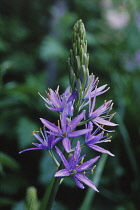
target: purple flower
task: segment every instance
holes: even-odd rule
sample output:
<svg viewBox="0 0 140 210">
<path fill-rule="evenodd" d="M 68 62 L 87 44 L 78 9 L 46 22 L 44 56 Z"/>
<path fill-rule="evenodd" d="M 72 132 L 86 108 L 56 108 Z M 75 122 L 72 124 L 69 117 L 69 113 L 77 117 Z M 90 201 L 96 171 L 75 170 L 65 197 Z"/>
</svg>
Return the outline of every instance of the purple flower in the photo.
<svg viewBox="0 0 140 210">
<path fill-rule="evenodd" d="M 59 170 L 59 171 L 55 173 L 55 177 L 65 177 L 72 176 L 76 184 L 79 188 L 83 189 L 85 188 L 83 184 L 83 183 L 90 187 L 96 191 L 98 192 L 97 188 L 95 187 L 94 183 L 85 176 L 85 172 L 89 170 L 92 170 L 92 168 L 90 168 L 99 158 L 101 156 L 98 156 L 94 158 L 89 160 L 89 161 L 82 163 L 82 161 L 80 161 L 84 158 L 80 157 L 81 150 L 80 146 L 80 142 L 78 140 L 73 156 L 72 154 L 68 160 L 66 160 L 66 159 L 60 150 L 56 147 L 56 150 L 63 163 L 65 167 L 65 169 Z"/>
<path fill-rule="evenodd" d="M 41 129 L 40 132 L 42 136 L 41 138 L 39 134 L 38 135 L 39 131 L 34 131 L 33 134 L 36 138 L 41 144 L 35 143 L 31 143 L 37 147 L 31 148 L 29 148 L 19 152 L 19 154 L 26 151 L 33 150 L 37 150 L 44 149 L 49 150 L 53 148 L 59 140 L 60 139 L 55 139 L 53 135 L 47 135 L 47 131 L 46 131 L 44 127 L 43 132 Z"/>
<path fill-rule="evenodd" d="M 111 115 L 107 114 L 112 110 L 112 106 L 113 106 L 112 100 L 108 101 L 109 102 L 104 101 L 104 104 L 100 106 L 100 107 L 95 110 L 94 109 L 96 100 L 96 96 L 95 96 L 92 103 L 91 104 L 91 100 L 90 99 L 89 108 L 89 118 L 92 119 L 92 122 L 101 129 L 109 132 L 113 132 L 112 131 L 106 130 L 100 125 L 112 126 L 116 126 L 119 125 L 111 122 L 110 123 L 110 119 L 115 115 L 113 114 L 109 114 Z"/>
<path fill-rule="evenodd" d="M 59 95 L 59 85 L 56 91 L 54 91 L 51 89 L 49 89 L 49 93 L 46 92 L 46 93 L 48 97 L 49 98 L 44 98 L 39 92 L 39 94 L 46 103 L 46 107 L 51 110 L 54 111 L 63 112 L 64 108 L 67 115 L 68 116 L 72 116 L 73 114 L 73 103 L 72 101 L 76 98 L 77 94 L 75 90 L 72 94 L 70 91 L 70 87 L 68 87 L 62 95 Z"/>
<path fill-rule="evenodd" d="M 105 87 L 108 85 L 106 84 L 101 86 L 97 88 L 97 87 L 99 80 L 97 77 L 95 80 L 95 76 L 92 74 L 91 73 L 89 80 L 88 85 L 85 90 L 83 94 L 84 98 L 83 96 L 83 99 L 87 99 L 95 97 L 95 95 L 97 96 L 102 94 L 109 90 L 109 86 L 106 90 Z"/>
<path fill-rule="evenodd" d="M 102 153 L 106 153 L 112 156 L 114 156 L 114 154 L 113 154 L 107 150 L 106 150 L 101 147 L 97 145 L 96 144 L 104 142 L 110 142 L 110 139 L 108 138 L 104 135 L 104 131 L 103 131 L 99 133 L 98 134 L 99 128 L 97 128 L 92 134 L 90 130 L 89 132 L 85 134 L 85 141 L 86 145 L 87 145 L 92 149 Z M 89 122 L 87 128 L 91 129 L 92 130 L 93 130 L 93 126 L 92 122 Z"/>
<path fill-rule="evenodd" d="M 41 122 L 53 133 L 53 135 L 58 137 L 58 140 L 62 140 L 63 145 L 67 153 L 71 151 L 71 145 L 69 137 L 75 137 L 80 136 L 90 131 L 89 129 L 84 129 L 73 131 L 82 119 L 84 118 L 85 114 L 85 110 L 81 112 L 81 114 L 80 114 L 71 121 L 70 120 L 67 116 L 65 112 L 62 112 L 61 116 L 60 114 L 60 123 L 58 120 L 58 126 L 55 125 L 48 121 L 44 119 L 40 118 Z M 61 123 L 61 127 L 60 125 Z"/>
</svg>

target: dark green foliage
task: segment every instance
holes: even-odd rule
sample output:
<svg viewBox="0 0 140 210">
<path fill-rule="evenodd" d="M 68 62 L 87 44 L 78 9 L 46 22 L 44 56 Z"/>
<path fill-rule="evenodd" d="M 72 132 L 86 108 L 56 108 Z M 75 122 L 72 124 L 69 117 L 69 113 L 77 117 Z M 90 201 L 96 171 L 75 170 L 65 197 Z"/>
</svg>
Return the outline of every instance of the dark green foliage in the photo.
<svg viewBox="0 0 140 210">
<path fill-rule="evenodd" d="M 140 110 L 139 106 L 140 102 L 140 49 L 140 4 L 138 0 L 130 1 L 123 1 L 91 0 L 83 1 L 79 0 L 65 1 L 38 1 L 40 0 L 29 1 L 21 0 L 7 1 L 2 0 L 0 4 L 0 137 L 1 141 L 0 164 L 0 206 L 3 209 L 25 209 L 24 201 L 27 187 L 32 185 L 37 188 L 38 200 L 42 199 L 46 186 L 53 175 L 51 171 L 53 167 L 53 163 L 49 161 L 47 151 L 35 151 L 24 153 L 19 156 L 18 152 L 27 147 L 32 147 L 31 142 L 37 142 L 32 135 L 32 130 L 39 130 L 42 125 L 39 121 L 40 116 L 56 123 L 56 114 L 47 110 L 41 98 L 39 97 L 38 92 L 45 96 L 45 91 L 48 87 L 55 89 L 60 84 L 60 93 L 68 86 L 68 65 L 67 61 L 71 44 L 72 29 L 75 23 L 78 19 L 82 19 L 85 25 L 88 43 L 89 63 L 89 72 L 94 74 L 100 78 L 100 85 L 107 84 L 112 88 L 104 95 L 99 97 L 97 102 L 100 106 L 103 101 L 112 99 L 117 113 L 114 121 L 120 124 L 115 133 L 111 145 L 106 144 L 110 151 L 116 155 L 114 158 L 108 157 L 105 166 L 104 171 L 99 183 L 99 187 L 100 193 L 95 195 L 91 209 L 102 209 L 113 210 L 128 209 L 135 210 L 139 208 L 139 199 L 140 173 L 139 169 L 140 153 Z M 54 209 L 78 209 L 81 205 L 81 201 L 86 197 L 86 190 L 82 191 L 76 189 L 71 182 L 65 181 L 59 190 Z M 89 156 L 94 156 L 93 152 L 89 149 Z"/>
</svg>

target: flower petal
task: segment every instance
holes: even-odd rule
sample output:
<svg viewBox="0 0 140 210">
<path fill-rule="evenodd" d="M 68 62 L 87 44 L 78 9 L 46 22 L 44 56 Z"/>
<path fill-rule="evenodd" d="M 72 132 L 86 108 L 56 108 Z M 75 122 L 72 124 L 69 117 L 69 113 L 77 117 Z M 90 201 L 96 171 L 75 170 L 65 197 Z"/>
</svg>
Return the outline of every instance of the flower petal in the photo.
<svg viewBox="0 0 140 210">
<path fill-rule="evenodd" d="M 42 118 L 40 118 L 41 122 L 50 130 L 53 132 L 58 133 L 58 127 L 52 123 L 47 120 L 46 120 Z"/>
<path fill-rule="evenodd" d="M 97 135 L 92 135 L 94 136 L 91 135 L 89 139 L 86 140 L 86 143 L 89 144 L 94 144 L 98 142 L 103 138 L 104 134 L 102 131 L 101 133 L 100 133 Z"/>
<path fill-rule="evenodd" d="M 88 169 L 89 169 L 89 167 L 95 163 L 100 157 L 101 156 L 98 156 L 94 158 L 89 160 L 89 161 L 86 162 L 77 167 L 76 170 L 78 172 L 84 171 Z"/>
<path fill-rule="evenodd" d="M 74 156 L 75 156 L 77 160 L 79 159 L 81 151 L 80 145 L 80 141 L 77 141 L 77 144 L 74 152 Z"/>
<path fill-rule="evenodd" d="M 57 177 L 71 176 L 69 175 L 71 174 L 70 171 L 67 169 L 61 169 L 63 170 L 58 170 L 60 171 L 56 172 L 54 176 Z"/>
<path fill-rule="evenodd" d="M 39 150 L 44 148 L 30 148 L 23 150 L 18 153 L 20 154 L 27 151 L 34 150 Z"/>
<path fill-rule="evenodd" d="M 78 180 L 82 182 L 96 191 L 99 192 L 92 181 L 87 178 L 87 177 L 80 173 L 78 173 L 75 175 Z"/>
<path fill-rule="evenodd" d="M 71 146 L 70 139 L 67 137 L 63 139 L 62 142 L 66 152 L 69 153 L 71 150 Z"/>
<path fill-rule="evenodd" d="M 63 163 L 67 170 L 68 168 L 69 170 L 69 163 L 68 162 L 61 151 L 60 151 L 58 147 L 55 147 L 57 152 Z"/>
<path fill-rule="evenodd" d="M 92 130 L 88 129 L 82 129 L 80 130 L 74 131 L 68 134 L 68 137 L 75 137 L 80 136 Z"/>
<path fill-rule="evenodd" d="M 103 148 L 96 145 L 89 144 L 88 146 L 93 149 L 97 151 L 102 153 L 106 153 L 110 155 L 111 156 L 116 156 L 110 152 L 107 150 L 106 150 Z"/>
<path fill-rule="evenodd" d="M 73 178 L 76 184 L 79 188 L 84 189 L 85 188 L 83 184 L 79 181 L 75 175 L 73 175 Z"/>
<path fill-rule="evenodd" d="M 39 135 L 40 134 L 35 133 L 34 131 L 33 134 L 36 138 L 37 139 L 43 144 L 44 143 L 43 140 Z"/>
<path fill-rule="evenodd" d="M 77 90 L 73 91 L 73 92 L 68 99 L 67 102 L 68 103 L 74 100 L 77 96 Z"/>
<path fill-rule="evenodd" d="M 86 111 L 84 110 L 80 113 L 82 114 L 80 114 L 71 121 L 70 126 L 72 129 L 73 131 L 75 129 L 78 124 L 83 118 L 85 114 Z"/>
<path fill-rule="evenodd" d="M 96 122 L 102 125 L 113 126 L 117 126 L 119 124 L 116 124 L 107 120 L 104 120 L 104 119 L 100 117 L 97 117 L 93 120 Z"/>
</svg>

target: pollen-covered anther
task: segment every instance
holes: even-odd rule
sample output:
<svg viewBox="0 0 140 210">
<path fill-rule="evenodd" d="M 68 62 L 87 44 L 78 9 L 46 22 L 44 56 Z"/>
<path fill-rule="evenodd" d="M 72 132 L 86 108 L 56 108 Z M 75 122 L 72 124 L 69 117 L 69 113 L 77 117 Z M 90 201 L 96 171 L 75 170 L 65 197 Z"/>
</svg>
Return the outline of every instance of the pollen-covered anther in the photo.
<svg viewBox="0 0 140 210">
<path fill-rule="evenodd" d="M 73 155 L 71 152 L 68 157 L 71 158 Z"/>
<path fill-rule="evenodd" d="M 83 157 L 80 162 L 82 164 L 83 164 L 84 158 L 85 157 Z"/>
<path fill-rule="evenodd" d="M 32 133 L 32 134 L 41 132 L 39 131 L 35 131 L 35 129 Z"/>
<path fill-rule="evenodd" d="M 91 174 L 95 173 L 94 172 L 95 167 L 96 169 L 96 165 L 94 165 L 94 166 L 91 170 Z"/>
<path fill-rule="evenodd" d="M 84 177 L 86 175 L 86 171 L 84 171 L 83 173 Z"/>
<path fill-rule="evenodd" d="M 110 138 L 109 140 L 104 141 L 106 142 L 111 142 Z"/>
</svg>

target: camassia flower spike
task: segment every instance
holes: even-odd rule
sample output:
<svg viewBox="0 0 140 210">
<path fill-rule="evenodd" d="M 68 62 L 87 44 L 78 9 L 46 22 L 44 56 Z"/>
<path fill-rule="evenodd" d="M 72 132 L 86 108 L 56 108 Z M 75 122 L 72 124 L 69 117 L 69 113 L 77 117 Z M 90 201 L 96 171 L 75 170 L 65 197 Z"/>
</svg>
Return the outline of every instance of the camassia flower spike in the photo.
<svg viewBox="0 0 140 210">
<path fill-rule="evenodd" d="M 42 149 L 49 150 L 53 148 L 59 140 L 60 139 L 54 139 L 56 138 L 52 135 L 47 135 L 47 132 L 45 128 L 42 129 L 44 130 L 40 129 L 40 131 L 33 131 L 33 134 L 40 143 L 41 144 L 35 143 L 31 143 L 37 147 L 31 148 L 30 148 L 20 151 L 19 154 L 26 151 L 34 150 L 38 150 Z M 38 134 L 40 133 L 42 136 L 42 137 Z"/>
<path fill-rule="evenodd" d="M 78 141 L 77 140 L 77 144 L 73 155 L 70 154 L 70 156 L 67 161 L 65 157 L 60 150 L 56 147 L 56 150 L 65 167 L 65 169 L 62 169 L 55 173 L 55 177 L 65 177 L 72 176 L 76 184 L 79 188 L 83 189 L 85 188 L 83 184 L 84 184 L 90 187 L 94 190 L 98 192 L 99 192 L 94 183 L 85 176 L 86 172 L 88 173 L 93 171 L 93 169 L 95 166 L 91 168 L 92 165 L 98 160 L 100 156 L 98 156 L 83 163 L 83 157 L 84 156 L 80 157 L 81 150 L 80 146 L 80 142 Z"/>
<path fill-rule="evenodd" d="M 58 121 L 58 126 L 55 125 L 47 120 L 40 118 L 41 122 L 51 131 L 54 136 L 57 136 L 58 141 L 61 140 L 62 140 L 63 145 L 66 152 L 70 152 L 71 150 L 71 145 L 69 137 L 75 137 L 80 136 L 90 131 L 90 129 L 83 129 L 74 131 L 77 126 L 84 117 L 85 115 L 85 110 L 83 110 L 80 114 L 71 121 L 70 121 L 69 117 L 68 119 L 65 112 L 63 112 L 60 116 L 60 121 Z"/>
</svg>

